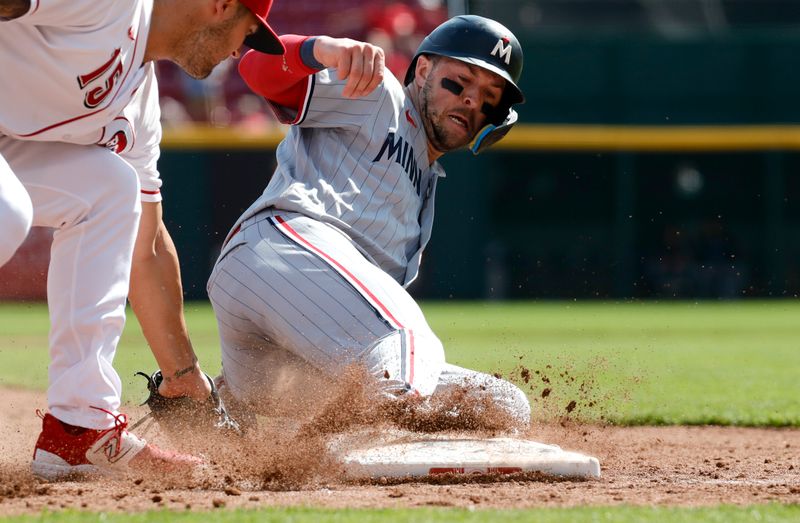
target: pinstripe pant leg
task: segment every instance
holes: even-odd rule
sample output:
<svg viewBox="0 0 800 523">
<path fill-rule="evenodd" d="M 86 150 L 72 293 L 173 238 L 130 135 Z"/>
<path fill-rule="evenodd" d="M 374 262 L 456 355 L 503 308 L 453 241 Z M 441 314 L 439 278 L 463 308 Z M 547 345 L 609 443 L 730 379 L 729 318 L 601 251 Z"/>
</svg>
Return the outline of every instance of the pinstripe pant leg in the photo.
<svg viewBox="0 0 800 523">
<path fill-rule="evenodd" d="M 331 226 L 295 213 L 263 213 L 264 218 L 250 223 L 233 237 L 214 269 L 209 284 L 209 293 L 220 327 L 225 377 L 233 393 L 241 397 L 258 396 L 248 390 L 261 389 L 270 376 L 263 368 L 283 358 L 271 357 L 279 350 L 312 368 L 321 375 L 334 380 L 349 366 L 362 365 L 378 378 L 386 390 L 415 390 L 428 396 L 435 389 L 444 359 L 443 347 L 430 329 L 418 306 L 403 287 L 364 257 L 346 236 Z"/>
</svg>

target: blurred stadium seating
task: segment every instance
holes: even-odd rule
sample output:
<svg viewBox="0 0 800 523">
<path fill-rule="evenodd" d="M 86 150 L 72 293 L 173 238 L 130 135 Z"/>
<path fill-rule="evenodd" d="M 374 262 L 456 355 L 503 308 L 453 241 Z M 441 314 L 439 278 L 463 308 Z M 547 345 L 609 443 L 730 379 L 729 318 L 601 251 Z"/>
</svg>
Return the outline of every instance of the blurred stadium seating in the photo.
<svg viewBox="0 0 800 523">
<path fill-rule="evenodd" d="M 383 48 L 387 56 L 387 65 L 397 76 L 402 77 L 421 39 L 448 16 L 444 0 L 382 0 L 366 2 L 358 0 L 301 0 L 277 1 L 270 16 L 271 25 L 280 34 L 330 35 L 370 41 Z M 267 130 L 277 124 L 261 99 L 251 93 L 238 74 L 234 60 L 229 60 L 217 68 L 208 79 L 201 81 L 190 78 L 171 62 L 158 62 L 158 70 L 164 126 L 168 128 L 200 123 L 219 127 L 228 126 L 239 126 L 255 131 Z"/>
</svg>

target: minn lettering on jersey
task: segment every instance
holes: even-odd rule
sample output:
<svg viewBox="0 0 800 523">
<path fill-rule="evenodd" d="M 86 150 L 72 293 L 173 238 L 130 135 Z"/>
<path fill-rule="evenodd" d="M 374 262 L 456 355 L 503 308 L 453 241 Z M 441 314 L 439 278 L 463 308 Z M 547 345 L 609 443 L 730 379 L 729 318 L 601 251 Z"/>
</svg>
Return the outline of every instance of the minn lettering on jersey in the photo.
<svg viewBox="0 0 800 523">
<path fill-rule="evenodd" d="M 421 194 L 420 182 L 422 177 L 422 169 L 418 167 L 416 160 L 416 155 L 413 147 L 402 137 L 397 135 L 393 132 L 389 132 L 379 152 L 373 160 L 373 163 L 381 161 L 386 153 L 386 159 L 391 161 L 394 156 L 394 161 L 403 167 L 416 190 L 417 194 Z"/>
</svg>

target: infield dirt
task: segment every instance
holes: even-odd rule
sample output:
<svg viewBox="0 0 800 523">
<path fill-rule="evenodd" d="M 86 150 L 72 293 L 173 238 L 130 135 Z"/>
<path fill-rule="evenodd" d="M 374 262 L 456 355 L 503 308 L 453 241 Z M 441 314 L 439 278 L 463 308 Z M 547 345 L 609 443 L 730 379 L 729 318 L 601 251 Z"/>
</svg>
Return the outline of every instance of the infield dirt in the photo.
<svg viewBox="0 0 800 523">
<path fill-rule="evenodd" d="M 134 475 L 117 480 L 46 483 L 34 479 L 28 471 L 33 445 L 41 426 L 35 410 L 47 406 L 43 393 L 0 387 L 0 516 L 64 509 L 131 512 L 165 508 L 176 510 L 207 510 L 228 507 L 301 506 L 333 508 L 376 508 L 434 506 L 512 509 L 530 507 L 627 504 L 687 506 L 767 503 L 800 503 L 800 429 L 760 429 L 721 427 L 622 427 L 591 425 L 570 421 L 536 423 L 529 433 L 530 438 L 599 457 L 603 476 L 600 480 L 569 481 L 533 476 L 436 477 L 408 482 L 373 481 L 361 484 L 339 481 L 336 464 L 327 458 L 317 436 L 325 430 L 310 435 L 285 435 L 285 427 L 270 427 L 246 445 L 229 445 L 223 451 L 211 452 L 212 466 L 204 478 L 181 482 Z M 144 413 L 140 408 L 128 409 L 134 418 Z M 169 446 L 157 433 L 150 439 Z"/>
</svg>

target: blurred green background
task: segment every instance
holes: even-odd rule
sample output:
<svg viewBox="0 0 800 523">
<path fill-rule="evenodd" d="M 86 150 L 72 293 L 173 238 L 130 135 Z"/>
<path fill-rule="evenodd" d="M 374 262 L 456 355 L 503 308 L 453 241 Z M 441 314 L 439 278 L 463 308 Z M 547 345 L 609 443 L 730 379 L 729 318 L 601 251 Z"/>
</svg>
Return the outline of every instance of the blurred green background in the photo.
<svg viewBox="0 0 800 523">
<path fill-rule="evenodd" d="M 742 302 L 677 302 L 663 303 L 561 302 L 538 303 L 424 302 L 422 307 L 434 331 L 444 344 L 448 361 L 458 365 L 499 374 L 517 383 L 531 398 L 535 419 L 550 421 L 565 417 L 578 420 L 624 424 L 712 424 L 752 426 L 800 426 L 800 382 L 796 379 L 800 361 L 797 345 L 800 338 L 800 304 L 788 300 L 750 301 Z M 16 385 L 42 389 L 46 386 L 47 348 L 47 314 L 43 304 L 0 304 L 0 385 Z M 144 380 L 133 376 L 136 371 L 152 372 L 157 366 L 131 313 L 114 363 L 123 380 L 123 400 L 137 403 L 145 398 Z M 213 375 L 221 368 L 216 323 L 208 303 L 187 303 L 187 321 L 196 350 L 205 370 Z M 576 409 L 567 413 L 566 406 L 575 400 Z"/>
</svg>

